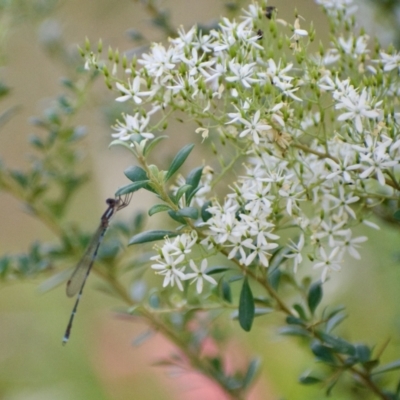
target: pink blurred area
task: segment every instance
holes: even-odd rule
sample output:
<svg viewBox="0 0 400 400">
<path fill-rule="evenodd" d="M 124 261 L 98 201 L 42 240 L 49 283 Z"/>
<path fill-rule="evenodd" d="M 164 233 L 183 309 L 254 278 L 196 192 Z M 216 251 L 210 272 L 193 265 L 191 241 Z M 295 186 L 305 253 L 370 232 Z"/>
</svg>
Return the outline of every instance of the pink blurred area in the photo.
<svg viewBox="0 0 400 400">
<path fill-rule="evenodd" d="M 185 356 L 172 344 L 160 334 L 154 334 L 139 346 L 132 346 L 133 339 L 149 329 L 146 325 L 133 319 L 107 318 L 101 321 L 98 333 L 98 339 L 94 343 L 94 349 L 91 353 L 91 360 L 107 392 L 112 399 L 124 399 L 133 384 L 135 392 L 140 392 L 143 397 L 148 394 L 150 398 L 154 398 L 154 391 L 160 391 L 163 399 L 188 400 L 231 400 L 230 396 L 223 392 L 220 387 L 210 379 L 186 367 L 182 368 L 177 366 L 156 366 L 159 362 L 168 359 L 177 354 L 185 361 Z M 248 362 L 248 355 L 242 351 L 244 347 L 234 339 L 224 345 L 225 361 L 225 373 L 232 373 L 238 369 L 245 369 Z M 271 400 L 277 398 L 264 379 L 258 381 L 245 399 L 251 400 Z M 217 355 L 218 349 L 211 339 L 207 339 L 203 342 L 201 354 L 209 357 Z"/>
</svg>

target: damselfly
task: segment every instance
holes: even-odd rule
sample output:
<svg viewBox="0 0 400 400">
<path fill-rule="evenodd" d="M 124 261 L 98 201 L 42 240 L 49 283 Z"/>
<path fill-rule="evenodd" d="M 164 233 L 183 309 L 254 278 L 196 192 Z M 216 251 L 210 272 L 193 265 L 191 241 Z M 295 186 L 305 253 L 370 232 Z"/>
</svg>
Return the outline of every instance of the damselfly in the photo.
<svg viewBox="0 0 400 400">
<path fill-rule="evenodd" d="M 80 261 L 78 263 L 68 282 L 67 281 L 66 292 L 68 297 L 74 297 L 78 292 L 78 295 L 68 323 L 63 339 L 63 344 L 65 345 L 69 339 L 73 322 L 85 284 L 97 255 L 101 243 L 112 217 L 115 213 L 128 205 L 133 194 L 128 194 L 123 201 L 120 197 L 113 199 L 111 198 L 106 200 L 108 207 L 102 216 L 100 221 L 100 225 L 92 237 L 86 250 Z"/>
</svg>

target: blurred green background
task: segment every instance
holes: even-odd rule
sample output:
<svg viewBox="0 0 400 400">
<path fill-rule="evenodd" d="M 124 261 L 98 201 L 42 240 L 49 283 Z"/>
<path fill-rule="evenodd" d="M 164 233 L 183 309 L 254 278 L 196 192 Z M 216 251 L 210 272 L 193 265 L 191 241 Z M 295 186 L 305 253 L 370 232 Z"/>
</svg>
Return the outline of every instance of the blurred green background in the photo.
<svg viewBox="0 0 400 400">
<path fill-rule="evenodd" d="M 43 294 L 39 290 L 40 279 L 21 282 L 8 282 L 0 285 L 0 399 L 12 400 L 35 399 L 205 399 L 224 399 L 206 380 L 193 373 L 180 373 L 151 365 L 161 357 L 169 354 L 174 348 L 158 334 L 139 347 L 132 346 L 133 339 L 146 330 L 146 325 L 120 317 L 112 311 L 124 305 L 96 290 L 96 277 L 92 273 L 81 303 L 70 343 L 64 348 L 61 341 L 73 304 L 65 295 L 64 285 Z M 0 132 L 1 159 L 12 168 L 26 167 L 29 148 L 26 138 L 33 130 L 28 121 L 31 116 L 40 114 L 60 91 L 59 79 L 69 71 L 58 55 L 49 53 L 45 45 L 49 35 L 60 39 L 71 52 L 88 37 L 94 43 L 102 37 L 105 50 L 109 45 L 123 52 L 135 46 L 127 33 L 132 28 L 139 30 L 151 41 L 164 41 L 163 33 L 149 23 L 150 18 L 141 2 L 122 0 L 13 1 L 13 10 L 2 10 L 2 78 L 12 89 L 12 93 L 2 104 L 2 110 L 17 104 L 19 110 Z M 384 359 L 388 361 L 400 357 L 400 274 L 399 263 L 400 257 L 398 228 L 384 226 L 381 231 L 358 231 L 371 237 L 362 251 L 363 262 L 350 261 L 324 288 L 328 293 L 325 303 L 348 305 L 349 318 L 342 328 L 349 339 L 379 345 L 389 338 L 390 343 Z M 264 359 L 261 376 L 249 399 L 321 399 L 323 394 L 320 388 L 299 386 L 297 376 L 315 362 L 299 341 L 278 336 L 275 327 L 281 316 L 258 319 L 251 333 L 245 333 L 238 328 L 236 322 L 227 322 L 226 329 L 232 332 L 232 339 L 225 350 L 233 364 L 238 365 L 259 353 Z M 77 120 L 89 130 L 84 149 L 87 155 L 84 167 L 91 171 L 92 179 L 75 199 L 68 218 L 94 230 L 104 207 L 104 199 L 112 195 L 117 187 L 126 183 L 122 171 L 132 163 L 130 155 L 119 149 L 108 150 L 111 130 L 98 104 L 112 103 L 112 97 L 100 80 L 94 89 L 102 101 L 89 105 Z M 34 240 L 52 241 L 52 233 L 23 211 L 22 205 L 6 194 L 0 192 L 0 253 L 24 252 Z M 195 23 L 209 23 L 225 13 L 224 1 L 169 0 L 161 4 L 170 11 L 173 25 L 188 28 Z M 319 38 L 327 43 L 326 19 L 312 0 L 295 1 L 283 0 L 277 4 L 280 17 L 293 22 L 295 7 L 306 20 L 305 26 L 313 19 Z M 358 16 L 372 34 L 378 34 L 384 40 L 396 40 L 388 25 L 384 30 L 377 23 L 385 13 L 362 3 Z M 135 196 L 135 207 L 139 209 L 155 199 L 141 193 Z M 345 399 L 344 394 L 334 392 L 332 398 Z M 123 211 L 125 218 L 132 212 L 131 207 Z M 174 141 L 183 136 L 177 132 Z M 182 137 L 183 143 L 191 139 Z"/>
</svg>

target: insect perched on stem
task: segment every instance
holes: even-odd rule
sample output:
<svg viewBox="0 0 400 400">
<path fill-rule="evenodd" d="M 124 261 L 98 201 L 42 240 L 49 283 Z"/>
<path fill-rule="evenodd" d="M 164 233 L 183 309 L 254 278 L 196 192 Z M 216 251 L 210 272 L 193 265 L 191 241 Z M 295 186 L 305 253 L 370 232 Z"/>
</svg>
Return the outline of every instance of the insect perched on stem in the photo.
<svg viewBox="0 0 400 400">
<path fill-rule="evenodd" d="M 64 346 L 68 342 L 73 322 L 85 284 L 97 255 L 101 243 L 112 217 L 115 213 L 128 205 L 133 194 L 127 194 L 123 201 L 120 197 L 114 199 L 110 198 L 106 200 L 108 207 L 100 219 L 100 224 L 96 231 L 92 237 L 84 254 L 78 263 L 68 282 L 67 281 L 66 292 L 68 297 L 74 297 L 78 292 L 78 295 L 68 323 L 63 339 Z"/>
</svg>

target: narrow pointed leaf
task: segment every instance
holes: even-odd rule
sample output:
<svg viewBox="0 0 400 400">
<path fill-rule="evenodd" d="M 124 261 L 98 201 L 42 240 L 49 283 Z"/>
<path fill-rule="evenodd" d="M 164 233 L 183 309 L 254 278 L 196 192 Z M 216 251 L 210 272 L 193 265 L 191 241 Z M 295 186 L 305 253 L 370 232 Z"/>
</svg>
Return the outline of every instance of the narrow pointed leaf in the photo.
<svg viewBox="0 0 400 400">
<path fill-rule="evenodd" d="M 126 169 L 125 169 L 124 173 L 127 178 L 133 182 L 149 180 L 147 174 L 145 170 L 138 166 L 131 166 Z"/>
<path fill-rule="evenodd" d="M 334 315 L 326 322 L 326 330 L 325 328 L 326 333 L 329 333 L 337 326 L 346 318 L 347 318 L 347 315 L 343 313 L 338 313 Z"/>
<path fill-rule="evenodd" d="M 169 212 L 168 210 L 168 215 L 174 220 L 184 225 L 187 225 L 187 222 L 184 217 L 178 215 L 174 210 L 170 210 Z"/>
<path fill-rule="evenodd" d="M 293 316 L 292 315 L 288 315 L 290 316 L 286 317 L 286 322 L 290 325 L 296 325 L 305 326 L 305 322 L 301 319 Z"/>
<path fill-rule="evenodd" d="M 311 345 L 311 349 L 314 355 L 320 360 L 326 363 L 335 365 L 336 361 L 336 359 L 334 355 L 332 350 L 329 348 L 316 341 L 314 341 Z"/>
<path fill-rule="evenodd" d="M 280 269 L 278 268 L 272 269 L 274 270 L 268 268 L 268 276 L 267 278 L 270 285 L 276 290 L 277 290 L 280 282 L 281 276 L 282 275 Z"/>
<path fill-rule="evenodd" d="M 189 172 L 189 173 L 186 180 L 186 184 L 191 185 L 192 189 L 187 192 L 186 193 L 186 204 L 189 205 L 191 200 L 196 192 L 198 191 L 198 188 L 204 167 L 202 166 L 196 168 Z"/>
<path fill-rule="evenodd" d="M 163 140 L 169 138 L 168 136 L 164 135 L 160 136 L 159 136 L 147 143 L 145 147 L 143 152 L 144 156 L 148 156 L 155 146 Z"/>
<path fill-rule="evenodd" d="M 261 359 L 257 358 L 251 361 L 247 369 L 246 374 L 243 380 L 243 384 L 242 385 L 244 389 L 248 388 L 253 382 L 257 375 L 259 371 L 261 364 Z"/>
<path fill-rule="evenodd" d="M 371 355 L 371 349 L 367 346 L 363 344 L 357 344 L 359 345 L 355 345 L 356 353 L 358 359 L 361 363 L 365 363 L 369 361 L 370 361 Z"/>
<path fill-rule="evenodd" d="M 178 235 L 178 233 L 173 231 L 161 230 L 153 230 L 149 231 L 146 231 L 141 233 L 134 236 L 129 240 L 128 245 L 137 244 L 155 241 L 164 239 L 166 236 L 170 237 L 174 237 Z"/>
<path fill-rule="evenodd" d="M 182 148 L 177 154 L 173 160 L 169 168 L 165 177 L 165 181 L 169 181 L 167 180 L 172 177 L 172 176 L 183 164 L 187 158 L 194 147 L 194 144 L 189 144 Z"/>
<path fill-rule="evenodd" d="M 149 182 L 148 180 L 144 181 L 140 181 L 130 184 L 118 189 L 115 193 L 115 196 L 119 196 L 134 192 L 142 188 L 144 188 L 148 189 L 149 185 L 148 186 Z"/>
<path fill-rule="evenodd" d="M 175 204 L 179 204 L 178 203 L 180 199 L 186 192 L 192 188 L 192 186 L 190 185 L 184 184 L 186 185 L 181 186 L 178 190 L 175 196 L 174 201 Z"/>
<path fill-rule="evenodd" d="M 208 275 L 211 275 L 227 271 L 230 268 L 226 267 L 221 267 L 215 266 L 207 269 L 205 273 Z"/>
<path fill-rule="evenodd" d="M 231 289 L 229 283 L 222 279 L 220 282 L 220 289 L 222 297 L 226 302 L 231 303 L 232 303 L 232 298 Z"/>
<path fill-rule="evenodd" d="M 375 375 L 377 374 L 400 369 L 400 359 L 377 368 L 373 370 L 371 374 Z"/>
<path fill-rule="evenodd" d="M 302 376 L 299 378 L 299 382 L 304 385 L 311 385 L 319 383 L 323 382 L 322 381 L 321 379 L 310 375 L 304 375 L 306 376 Z"/>
<path fill-rule="evenodd" d="M 176 214 L 176 215 L 181 217 L 185 217 L 196 220 L 197 219 L 199 214 L 198 209 L 197 209 L 194 207 L 187 207 L 180 209 Z"/>
<path fill-rule="evenodd" d="M 125 141 L 120 140 L 116 139 L 118 140 L 113 140 L 109 145 L 108 147 L 110 148 L 118 145 L 124 147 L 130 151 L 130 152 L 134 152 L 133 151 L 132 147 Z"/>
<path fill-rule="evenodd" d="M 320 331 L 319 336 L 320 338 L 324 343 L 325 344 L 330 346 L 334 352 L 342 354 L 345 354 L 353 356 L 356 354 L 355 347 L 350 343 L 341 338 L 330 335 Z"/>
<path fill-rule="evenodd" d="M 212 214 L 206 210 L 212 205 L 211 201 L 208 201 L 204 203 L 201 209 L 201 217 L 204 222 L 208 221 L 212 216 Z"/>
<path fill-rule="evenodd" d="M 300 319 L 305 320 L 303 321 L 307 320 L 307 317 L 304 309 L 301 305 L 297 303 L 298 304 L 294 304 L 293 307 L 296 311 L 298 314 Z"/>
<path fill-rule="evenodd" d="M 241 327 L 246 331 L 250 331 L 254 318 L 255 312 L 255 308 L 253 296 L 247 277 L 245 277 L 242 287 L 240 295 L 239 304 L 239 322 Z"/>
<path fill-rule="evenodd" d="M 148 212 L 148 215 L 151 216 L 157 213 L 166 211 L 171 210 L 171 207 L 165 204 L 157 204 L 153 206 L 152 206 Z"/>
<path fill-rule="evenodd" d="M 309 289 L 307 301 L 308 301 L 308 306 L 312 314 L 314 314 L 315 309 L 316 309 L 320 302 L 322 298 L 323 293 L 322 288 L 322 286 L 320 282 L 316 282 L 311 285 Z"/>
<path fill-rule="evenodd" d="M 291 326 L 286 326 L 279 329 L 279 333 L 283 335 L 293 336 L 308 337 L 310 336 L 310 334 L 306 329 L 301 327 L 297 325 L 289 325 Z"/>
</svg>

